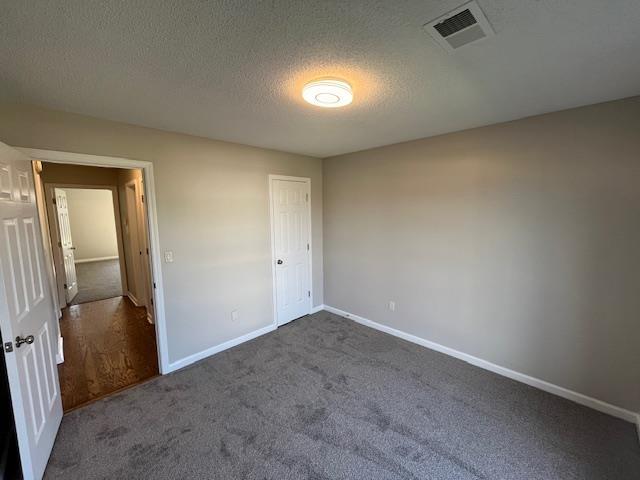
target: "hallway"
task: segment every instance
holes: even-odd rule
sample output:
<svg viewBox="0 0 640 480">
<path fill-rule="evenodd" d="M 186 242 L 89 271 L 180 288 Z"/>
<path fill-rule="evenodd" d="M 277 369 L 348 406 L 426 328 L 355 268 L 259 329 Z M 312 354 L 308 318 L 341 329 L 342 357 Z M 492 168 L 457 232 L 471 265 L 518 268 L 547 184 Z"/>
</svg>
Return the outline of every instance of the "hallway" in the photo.
<svg viewBox="0 0 640 480">
<path fill-rule="evenodd" d="M 127 297 L 117 297 L 68 307 L 64 309 L 60 323 L 61 333 L 64 340 L 65 362 L 58 367 L 60 379 L 63 407 L 65 412 L 122 389 L 142 382 L 159 374 L 154 326 L 147 322 L 145 307 L 135 307 Z"/>
</svg>

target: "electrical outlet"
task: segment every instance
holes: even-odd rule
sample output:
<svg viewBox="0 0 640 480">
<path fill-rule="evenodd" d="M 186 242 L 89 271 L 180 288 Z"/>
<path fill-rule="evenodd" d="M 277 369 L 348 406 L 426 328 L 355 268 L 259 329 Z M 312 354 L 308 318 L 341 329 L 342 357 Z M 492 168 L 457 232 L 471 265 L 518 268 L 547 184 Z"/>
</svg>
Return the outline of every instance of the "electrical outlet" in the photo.
<svg viewBox="0 0 640 480">
<path fill-rule="evenodd" d="M 164 254 L 165 263 L 171 263 L 174 261 L 173 252 L 174 251 L 165 251 Z"/>
<path fill-rule="evenodd" d="M 231 313 L 232 321 L 237 321 L 239 318 L 239 314 L 238 310 L 233 310 Z"/>
<path fill-rule="evenodd" d="M 395 311 L 396 304 L 395 301 L 389 301 L 389 310 L 391 311 Z"/>
</svg>

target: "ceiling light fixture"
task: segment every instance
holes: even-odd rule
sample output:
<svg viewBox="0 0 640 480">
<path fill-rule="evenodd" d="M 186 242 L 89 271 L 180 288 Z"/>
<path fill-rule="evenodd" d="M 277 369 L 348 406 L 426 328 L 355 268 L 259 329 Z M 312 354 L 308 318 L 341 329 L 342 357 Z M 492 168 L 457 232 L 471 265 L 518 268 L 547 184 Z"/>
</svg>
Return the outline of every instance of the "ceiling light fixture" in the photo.
<svg viewBox="0 0 640 480">
<path fill-rule="evenodd" d="M 307 83 L 304 87 L 302 93 L 304 100 L 313 105 L 328 108 L 334 108 L 346 106 L 352 102 L 353 96 L 351 86 L 345 81 L 333 78 L 322 78 Z"/>
</svg>

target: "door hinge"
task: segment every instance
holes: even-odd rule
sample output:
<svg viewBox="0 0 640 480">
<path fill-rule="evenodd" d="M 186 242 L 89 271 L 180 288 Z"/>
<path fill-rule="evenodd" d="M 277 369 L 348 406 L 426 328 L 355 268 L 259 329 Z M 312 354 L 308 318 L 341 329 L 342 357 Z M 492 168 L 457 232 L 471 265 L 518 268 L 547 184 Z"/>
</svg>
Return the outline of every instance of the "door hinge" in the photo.
<svg viewBox="0 0 640 480">
<path fill-rule="evenodd" d="M 308 297 L 311 297 L 311 293 L 312 292 L 308 291 Z"/>
<path fill-rule="evenodd" d="M 62 245 L 61 241 L 59 241 L 57 242 L 59 247 L 62 247 Z"/>
<path fill-rule="evenodd" d="M 52 203 L 53 205 L 57 205 L 57 202 L 55 197 L 53 198 L 52 199 Z"/>
<path fill-rule="evenodd" d="M 306 197 L 306 202 L 310 201 L 309 200 L 309 195 L 307 192 Z"/>
<path fill-rule="evenodd" d="M 153 282 L 153 288 L 156 289 L 157 287 L 156 288 L 156 284 L 157 283 Z"/>
<path fill-rule="evenodd" d="M 310 247 L 308 243 L 307 244 L 307 251 L 311 250 L 310 249 Z"/>
<path fill-rule="evenodd" d="M 12 342 L 8 342 L 4 344 L 4 351 L 8 353 L 14 352 L 13 351 L 13 346 Z"/>
<path fill-rule="evenodd" d="M 141 197 L 141 202 L 144 203 L 144 194 L 142 194 Z"/>
<path fill-rule="evenodd" d="M 68 285 L 65 283 L 64 282 L 63 286 L 65 290 L 68 289 Z"/>
<path fill-rule="evenodd" d="M 152 296 L 150 299 L 150 303 L 153 307 L 154 304 L 154 301 Z"/>
<path fill-rule="evenodd" d="M 146 248 L 146 254 L 149 255 L 149 248 Z"/>
</svg>

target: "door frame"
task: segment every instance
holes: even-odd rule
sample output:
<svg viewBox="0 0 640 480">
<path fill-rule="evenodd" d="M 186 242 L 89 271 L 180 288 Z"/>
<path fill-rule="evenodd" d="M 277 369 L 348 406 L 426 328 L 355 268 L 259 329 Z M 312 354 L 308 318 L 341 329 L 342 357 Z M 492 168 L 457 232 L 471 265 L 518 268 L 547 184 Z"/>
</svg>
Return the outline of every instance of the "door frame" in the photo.
<svg viewBox="0 0 640 480">
<path fill-rule="evenodd" d="M 150 243 L 151 271 L 154 287 L 153 294 L 155 313 L 155 327 L 160 374 L 167 374 L 171 371 L 168 353 L 168 347 L 163 284 L 157 212 L 153 163 L 149 161 L 135 160 L 127 158 L 74 153 L 49 150 L 18 147 L 11 147 L 24 153 L 33 160 L 37 160 L 56 163 L 130 169 L 141 169 L 143 174 L 143 183 L 147 209 L 147 229 Z"/>
<path fill-rule="evenodd" d="M 275 204 L 273 194 L 273 186 L 274 180 L 292 181 L 306 183 L 309 191 L 309 200 L 307 204 L 309 251 L 308 261 L 309 263 L 309 289 L 311 293 L 308 314 L 312 313 L 314 302 L 313 277 L 313 253 L 312 230 L 312 209 L 311 178 L 307 177 L 302 177 L 268 174 L 269 200 L 271 255 L 272 285 L 273 296 L 272 298 L 273 304 L 273 324 L 276 329 L 278 326 L 277 287 L 276 270 L 275 229 L 275 212 L 274 208 Z"/>
<path fill-rule="evenodd" d="M 93 185 L 77 184 L 55 183 L 43 183 L 45 195 L 45 202 L 49 219 L 49 228 L 54 228 L 59 236 L 59 225 L 57 220 L 57 216 L 51 214 L 55 212 L 51 194 L 55 188 L 66 189 L 81 189 L 104 190 L 110 190 L 112 194 L 112 200 L 114 212 L 118 252 L 119 258 L 121 282 L 123 293 L 127 291 L 127 283 L 124 260 L 124 250 L 122 238 L 122 229 L 120 215 L 120 208 L 118 190 L 117 186 L 109 185 Z M 58 271 L 56 268 L 56 286 L 60 292 L 60 280 L 62 277 L 58 275 Z M 52 241 L 52 249 L 57 249 L 59 256 L 61 247 Z M 65 305 L 60 305 L 60 309 L 68 306 L 65 299 Z M 56 222 L 51 222 L 52 215 Z M 54 254 L 54 263 L 56 263 L 56 257 Z"/>
</svg>

